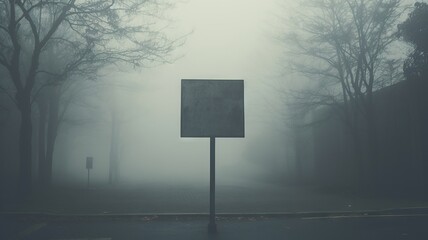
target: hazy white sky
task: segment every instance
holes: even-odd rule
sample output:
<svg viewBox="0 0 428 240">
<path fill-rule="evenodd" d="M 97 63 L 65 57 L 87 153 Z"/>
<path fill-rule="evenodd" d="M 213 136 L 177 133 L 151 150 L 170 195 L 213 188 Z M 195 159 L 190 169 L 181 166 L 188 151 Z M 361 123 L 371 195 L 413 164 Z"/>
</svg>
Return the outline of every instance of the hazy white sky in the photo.
<svg viewBox="0 0 428 240">
<path fill-rule="evenodd" d="M 251 101 L 253 93 L 260 92 L 257 85 L 261 82 L 276 75 L 275 69 L 279 56 L 277 44 L 272 38 L 273 25 L 275 20 L 272 14 L 277 6 L 275 0 L 235 0 L 231 1 L 223 0 L 214 1 L 206 0 L 190 0 L 186 3 L 180 5 L 175 9 L 173 17 L 177 20 L 176 25 L 184 32 L 193 31 L 186 43 L 178 52 L 185 54 L 174 63 L 146 70 L 136 76 L 142 79 L 146 95 L 151 95 L 165 100 L 169 99 L 176 104 L 180 93 L 180 80 L 184 78 L 209 78 L 244 79 L 245 81 L 248 104 L 257 104 Z"/>
</svg>

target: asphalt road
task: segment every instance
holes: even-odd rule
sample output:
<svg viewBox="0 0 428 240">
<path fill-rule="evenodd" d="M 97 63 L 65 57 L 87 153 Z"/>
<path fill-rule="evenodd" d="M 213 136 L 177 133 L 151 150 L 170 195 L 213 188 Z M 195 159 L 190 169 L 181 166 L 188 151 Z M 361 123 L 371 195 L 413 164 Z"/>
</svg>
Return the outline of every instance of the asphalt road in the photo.
<svg viewBox="0 0 428 240">
<path fill-rule="evenodd" d="M 385 196 L 367 197 L 344 192 L 324 192 L 298 187 L 254 183 L 250 184 L 218 184 L 216 198 L 216 209 L 220 216 L 218 220 L 218 235 L 207 235 L 207 217 L 209 193 L 208 187 L 188 184 L 184 185 L 151 184 L 146 186 L 112 188 L 99 186 L 88 189 L 74 188 L 58 188 L 46 195 L 37 195 L 25 206 L 4 205 L 4 210 L 0 212 L 0 240 L 27 239 L 77 240 L 86 239 L 97 240 L 126 239 L 264 239 L 268 240 L 283 239 L 291 240 L 320 239 L 359 239 L 363 240 L 380 239 L 428 239 L 428 215 L 427 200 Z M 194 213 L 191 217 L 182 213 Z"/>
<path fill-rule="evenodd" d="M 231 217 L 221 217 L 217 220 L 218 232 L 215 236 L 207 233 L 207 216 L 195 217 L 171 216 L 167 218 L 159 217 L 151 217 L 107 219 L 103 218 L 99 219 L 58 220 L 26 221 L 1 217 L 1 239 L 32 239 L 73 240 L 90 239 L 107 240 L 118 239 L 122 240 L 131 239 L 157 239 L 161 240 L 172 239 L 200 239 L 244 239 L 248 240 L 257 239 L 275 240 L 280 239 L 294 240 L 319 239 L 376 240 L 380 239 L 395 240 L 412 239 L 423 240 L 428 239 L 428 215 L 424 214 L 418 215 L 386 215 L 351 217 L 342 216 L 330 217 L 265 217 L 261 216 L 251 217 L 241 217 L 237 216 Z"/>
</svg>

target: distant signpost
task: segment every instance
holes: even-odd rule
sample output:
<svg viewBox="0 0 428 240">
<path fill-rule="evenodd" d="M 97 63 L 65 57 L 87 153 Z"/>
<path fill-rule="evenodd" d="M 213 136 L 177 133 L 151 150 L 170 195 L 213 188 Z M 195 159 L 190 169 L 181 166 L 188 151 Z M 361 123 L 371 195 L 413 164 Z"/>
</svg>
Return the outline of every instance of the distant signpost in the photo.
<svg viewBox="0 0 428 240">
<path fill-rule="evenodd" d="M 196 138 L 205 137 L 210 137 L 210 219 L 208 227 L 209 232 L 216 232 L 215 215 L 215 138 L 242 138 L 245 136 L 244 111 L 244 80 L 197 80 L 183 79 L 181 85 L 181 137 L 192 137 Z"/>
<path fill-rule="evenodd" d="M 90 182 L 90 171 L 93 167 L 93 157 L 87 157 L 86 160 L 86 168 L 88 172 L 87 177 L 87 185 L 89 188 Z"/>
</svg>

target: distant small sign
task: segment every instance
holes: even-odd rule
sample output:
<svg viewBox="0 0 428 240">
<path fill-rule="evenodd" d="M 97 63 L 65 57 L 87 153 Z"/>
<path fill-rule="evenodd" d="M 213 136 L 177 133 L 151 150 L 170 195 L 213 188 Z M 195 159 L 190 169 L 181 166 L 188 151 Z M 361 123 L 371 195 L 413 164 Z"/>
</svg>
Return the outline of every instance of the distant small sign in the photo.
<svg viewBox="0 0 428 240">
<path fill-rule="evenodd" d="M 244 137 L 244 80 L 191 80 L 183 79 L 181 86 L 181 137 Z"/>
<path fill-rule="evenodd" d="M 88 169 L 92 169 L 93 167 L 93 157 L 87 157 L 86 160 L 86 168 Z"/>
</svg>

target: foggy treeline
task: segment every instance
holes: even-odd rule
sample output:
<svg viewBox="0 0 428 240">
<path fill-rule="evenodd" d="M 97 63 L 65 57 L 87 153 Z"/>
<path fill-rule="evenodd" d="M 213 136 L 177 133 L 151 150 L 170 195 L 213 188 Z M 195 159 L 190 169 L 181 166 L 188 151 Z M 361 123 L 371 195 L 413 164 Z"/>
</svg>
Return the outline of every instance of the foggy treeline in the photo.
<svg viewBox="0 0 428 240">
<path fill-rule="evenodd" d="M 135 67 L 140 67 L 153 62 L 167 62 L 171 51 L 182 43 L 177 39 L 169 39 L 167 35 L 159 29 L 161 25 L 162 13 L 170 4 L 154 1 L 1 1 L 1 41 L 2 87 L 4 98 L 5 119 L 12 116 L 19 121 L 18 131 L 2 134 L 5 144 L 16 145 L 14 136 L 18 136 L 18 155 L 12 151 L 4 154 L 3 159 L 20 156 L 13 161 L 18 162 L 18 183 L 19 194 L 24 198 L 30 194 L 32 182 L 32 166 L 37 162 L 37 173 L 38 183 L 43 186 L 49 186 L 52 182 L 52 169 L 57 136 L 60 129 L 65 123 L 70 122 L 75 125 L 82 125 L 86 119 L 69 118 L 70 106 L 74 104 L 92 106 L 83 100 L 85 94 L 96 95 L 102 88 L 102 84 L 115 84 L 98 81 L 108 71 L 108 66 L 126 64 Z M 117 142 L 116 138 L 119 125 L 119 117 L 114 95 L 110 95 L 104 100 L 111 123 L 112 135 L 110 159 L 113 168 L 110 172 L 110 183 L 116 176 L 114 168 L 117 158 Z M 17 110 L 17 118 L 11 114 Z"/>
<path fill-rule="evenodd" d="M 291 46 L 287 53 L 293 57 L 287 70 L 294 71 L 307 82 L 284 92 L 287 96 L 288 118 L 295 149 L 294 154 L 297 178 L 304 181 L 315 181 L 321 185 L 333 187 L 354 187 L 361 190 L 376 191 L 381 189 L 399 192 L 407 190 L 423 193 L 427 182 L 426 173 L 426 151 L 427 141 L 422 137 L 426 132 L 427 108 L 425 95 L 426 87 L 426 55 L 420 42 L 427 34 L 421 30 L 422 22 L 426 17 L 427 4 L 418 2 L 410 9 L 401 1 L 307 1 L 303 11 L 294 20 L 297 25 L 280 40 Z"/>
<path fill-rule="evenodd" d="M 219 168 L 223 170 L 223 176 L 284 184 L 309 184 L 331 187 L 375 190 L 387 186 L 422 191 L 428 182 L 425 172 L 428 168 L 427 134 L 428 110 L 426 95 L 428 72 L 428 33 L 425 28 L 428 23 L 428 7 L 426 3 L 395 0 L 316 0 L 265 2 L 262 8 L 252 1 L 246 11 L 245 3 L 219 3 L 226 21 L 204 19 L 202 30 L 177 27 L 181 16 L 202 18 L 201 9 L 210 10 L 194 3 L 181 3 L 177 6 L 171 2 L 154 0 L 122 1 L 12 1 L 0 0 L 0 148 L 2 192 L 17 192 L 21 200 L 27 198 L 34 191 L 67 183 L 84 184 L 86 180 L 85 158 L 94 156 L 93 182 L 113 185 L 129 181 L 148 182 L 160 179 L 176 181 L 175 177 L 188 180 L 208 177 L 208 140 L 179 139 L 179 82 L 181 78 L 237 78 L 245 80 L 246 140 L 219 140 Z M 266 10 L 266 15 L 276 17 L 259 20 L 259 9 L 275 9 L 275 14 Z M 200 50 L 213 59 L 196 58 L 191 61 L 187 59 Z M 221 45 L 223 55 L 216 59 L 216 42 Z M 245 38 L 233 35 L 235 30 L 249 35 Z M 182 4 L 192 6 L 180 15 Z M 259 23 L 243 23 L 250 18 Z M 242 20 L 233 16 L 241 11 Z M 258 31 L 270 25 L 272 34 L 268 30 Z"/>
</svg>

